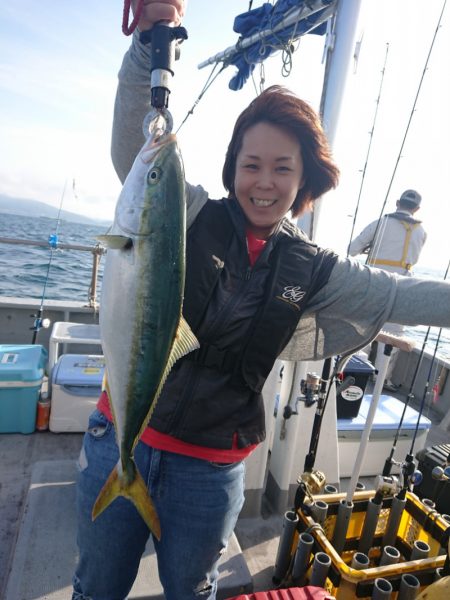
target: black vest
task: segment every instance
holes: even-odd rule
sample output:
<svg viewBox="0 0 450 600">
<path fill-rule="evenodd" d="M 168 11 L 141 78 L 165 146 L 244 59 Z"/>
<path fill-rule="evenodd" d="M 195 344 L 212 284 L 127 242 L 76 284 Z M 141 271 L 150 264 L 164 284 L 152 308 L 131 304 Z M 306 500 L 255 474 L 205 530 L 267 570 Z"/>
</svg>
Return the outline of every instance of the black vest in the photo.
<svg viewBox="0 0 450 600">
<path fill-rule="evenodd" d="M 333 253 L 321 250 L 285 218 L 271 237 L 254 267 L 250 269 L 246 252 L 245 219 L 238 203 L 233 198 L 219 201 L 207 201 L 189 230 L 187 238 L 185 294 L 183 312 L 185 318 L 198 338 L 201 347 L 177 362 L 169 375 L 150 422 L 155 429 L 194 444 L 219 448 L 230 448 L 236 433 L 239 447 L 260 442 L 264 439 L 264 405 L 260 393 L 277 357 L 289 341 L 310 298 L 326 283 L 337 258 Z M 255 302 L 244 308 L 238 290 L 235 303 L 229 296 L 217 324 L 216 314 L 211 314 L 211 303 L 220 307 L 222 288 L 218 283 L 236 265 L 243 266 L 242 287 L 246 292 L 243 303 L 254 293 Z M 241 318 L 245 326 L 245 334 L 236 325 Z M 226 324 L 230 321 L 234 324 L 230 328 Z"/>
<path fill-rule="evenodd" d="M 235 377 L 244 381 L 253 391 L 260 392 L 275 361 L 290 339 L 311 294 L 319 289 L 325 284 L 336 261 L 336 255 L 328 251 L 321 251 L 296 227 L 285 218 L 275 234 L 275 245 L 271 257 L 271 271 L 266 283 L 263 302 L 255 315 L 247 342 L 238 353 L 217 352 L 210 344 L 195 352 L 189 357 L 200 363 L 215 366 L 221 370 L 232 372 Z M 232 237 L 242 225 L 243 217 L 238 203 L 230 198 L 222 201 L 209 201 L 201 211 L 188 235 L 185 297 L 183 314 L 195 333 L 220 274 L 221 264 L 232 258 L 228 254 Z"/>
</svg>

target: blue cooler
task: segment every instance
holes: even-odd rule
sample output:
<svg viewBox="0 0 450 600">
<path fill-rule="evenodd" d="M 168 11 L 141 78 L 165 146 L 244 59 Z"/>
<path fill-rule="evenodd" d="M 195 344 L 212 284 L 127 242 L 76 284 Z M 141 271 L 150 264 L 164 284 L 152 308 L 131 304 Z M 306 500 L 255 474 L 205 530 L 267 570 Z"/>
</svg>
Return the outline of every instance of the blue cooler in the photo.
<svg viewBox="0 0 450 600">
<path fill-rule="evenodd" d="M 105 365 L 104 357 L 100 355 L 63 354 L 52 369 L 52 383 L 51 406 L 49 429 L 53 432 L 83 432 L 87 430 L 89 417 L 95 408 L 100 395 Z"/>
<path fill-rule="evenodd" d="M 47 363 L 48 353 L 42 345 L 0 345 L 0 433 L 21 433 L 28 434 L 35 431 L 37 405 L 44 376 L 44 369 Z"/>
</svg>

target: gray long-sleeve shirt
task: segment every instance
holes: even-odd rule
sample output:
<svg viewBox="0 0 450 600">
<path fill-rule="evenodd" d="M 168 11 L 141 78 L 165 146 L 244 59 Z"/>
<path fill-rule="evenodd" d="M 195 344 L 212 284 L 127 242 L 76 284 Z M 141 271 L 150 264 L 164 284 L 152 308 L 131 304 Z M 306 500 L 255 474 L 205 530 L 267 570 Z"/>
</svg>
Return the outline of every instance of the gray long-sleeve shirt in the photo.
<svg viewBox="0 0 450 600">
<path fill-rule="evenodd" d="M 384 323 L 388 321 L 410 326 L 423 325 L 450 327 L 450 283 L 401 276 L 365 266 L 351 259 L 342 258 L 338 260 L 326 285 L 310 301 L 292 338 L 280 357 L 285 360 L 317 360 L 327 356 L 347 353 L 363 347 L 378 334 Z M 150 107 L 150 61 L 148 48 L 140 44 L 135 35 L 131 47 L 125 56 L 119 74 L 119 82 L 115 104 L 112 140 L 112 160 L 119 178 L 124 181 L 138 152 L 144 141 L 142 122 Z M 187 184 L 187 227 L 193 222 L 209 196 L 202 187 Z"/>
</svg>

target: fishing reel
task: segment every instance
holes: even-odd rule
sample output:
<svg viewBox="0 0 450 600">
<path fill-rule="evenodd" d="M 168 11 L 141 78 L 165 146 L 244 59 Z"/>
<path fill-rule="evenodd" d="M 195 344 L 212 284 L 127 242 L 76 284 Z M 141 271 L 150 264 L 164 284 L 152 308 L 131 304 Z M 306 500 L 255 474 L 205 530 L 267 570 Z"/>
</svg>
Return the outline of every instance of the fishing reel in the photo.
<svg viewBox="0 0 450 600">
<path fill-rule="evenodd" d="M 51 320 L 47 318 L 42 318 L 37 314 L 33 314 L 29 315 L 35 319 L 32 327 L 30 327 L 30 330 L 38 332 L 41 329 L 47 329 L 49 328 L 51 324 Z"/>
<path fill-rule="evenodd" d="M 433 479 L 447 483 L 450 482 L 450 465 L 448 465 L 444 467 L 440 466 L 437 466 L 432 469 L 431 475 Z"/>
<path fill-rule="evenodd" d="M 309 472 L 305 472 L 297 477 L 297 483 L 300 484 L 303 482 L 307 487 L 310 495 L 319 494 L 323 491 L 326 484 L 326 478 L 324 473 L 316 469 Z"/>
<path fill-rule="evenodd" d="M 399 477 L 393 476 L 388 476 L 378 475 L 375 480 L 375 490 L 378 495 L 382 497 L 389 496 L 395 496 L 403 487 L 400 483 Z"/>
<path fill-rule="evenodd" d="M 308 511 L 314 503 L 314 494 L 319 494 L 323 492 L 326 484 L 326 478 L 323 472 L 313 469 L 313 470 L 305 472 L 298 476 L 297 480 L 298 486 L 294 500 L 294 510 L 297 511 L 300 509 Z M 308 498 L 308 502 L 304 503 L 306 498 Z"/>
<path fill-rule="evenodd" d="M 300 398 L 304 403 L 306 407 L 312 406 L 314 404 L 318 401 L 321 383 L 321 378 L 316 372 L 310 372 L 306 374 L 306 379 L 302 379 L 300 383 L 300 390 L 302 395 Z"/>
<path fill-rule="evenodd" d="M 311 406 L 317 402 L 319 398 L 321 379 L 317 373 L 313 372 L 309 372 L 306 376 L 306 380 L 302 379 L 300 382 L 300 395 L 296 397 L 294 407 L 290 401 L 283 409 L 283 420 L 289 419 L 293 415 L 298 415 L 298 411 L 297 407 L 299 401 L 303 401 L 306 407 Z"/>
</svg>

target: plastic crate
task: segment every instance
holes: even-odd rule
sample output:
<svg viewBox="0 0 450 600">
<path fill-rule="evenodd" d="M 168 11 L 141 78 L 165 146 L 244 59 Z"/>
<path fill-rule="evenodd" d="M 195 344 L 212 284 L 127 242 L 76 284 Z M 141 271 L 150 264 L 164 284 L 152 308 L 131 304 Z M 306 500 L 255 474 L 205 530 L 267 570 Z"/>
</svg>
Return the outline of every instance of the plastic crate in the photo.
<svg viewBox="0 0 450 600">
<path fill-rule="evenodd" d="M 247 595 L 241 595 L 231 598 L 226 599 L 228 600 L 334 600 L 334 597 L 330 595 L 327 591 L 322 588 L 314 586 L 308 586 L 301 588 L 297 587 L 265 591 Z"/>
<path fill-rule="evenodd" d="M 350 519 L 344 550 L 341 554 L 337 553 L 331 542 L 340 501 L 346 498 L 346 494 L 336 494 L 315 496 L 314 500 L 322 500 L 328 504 L 328 514 L 322 529 L 317 527 L 313 519 L 300 510 L 298 532 L 308 530 L 314 539 L 313 552 L 325 552 L 331 559 L 331 567 L 324 587 L 339 600 L 348 600 L 356 598 L 371 598 L 375 580 L 381 578 L 389 580 L 395 593 L 399 589 L 401 576 L 405 574 L 413 574 L 419 581 L 423 590 L 434 581 L 436 570 L 444 566 L 446 555 L 441 553 L 441 547 L 446 539 L 446 531 L 450 526 L 436 511 L 423 504 L 415 494 L 407 492 L 406 503 L 402 516 L 395 545 L 401 554 L 400 562 L 379 567 L 378 562 L 381 551 L 381 542 L 389 516 L 392 498 L 385 499 L 375 533 L 373 546 L 369 552 L 369 569 L 356 570 L 350 566 L 353 555 L 358 549 L 358 545 L 366 514 L 368 500 L 374 496 L 374 491 L 356 492 L 353 500 L 354 509 Z M 429 557 L 424 559 L 408 560 L 415 540 L 425 541 L 430 547 Z M 294 553 L 298 542 L 298 533 L 296 533 L 292 548 Z"/>
</svg>

